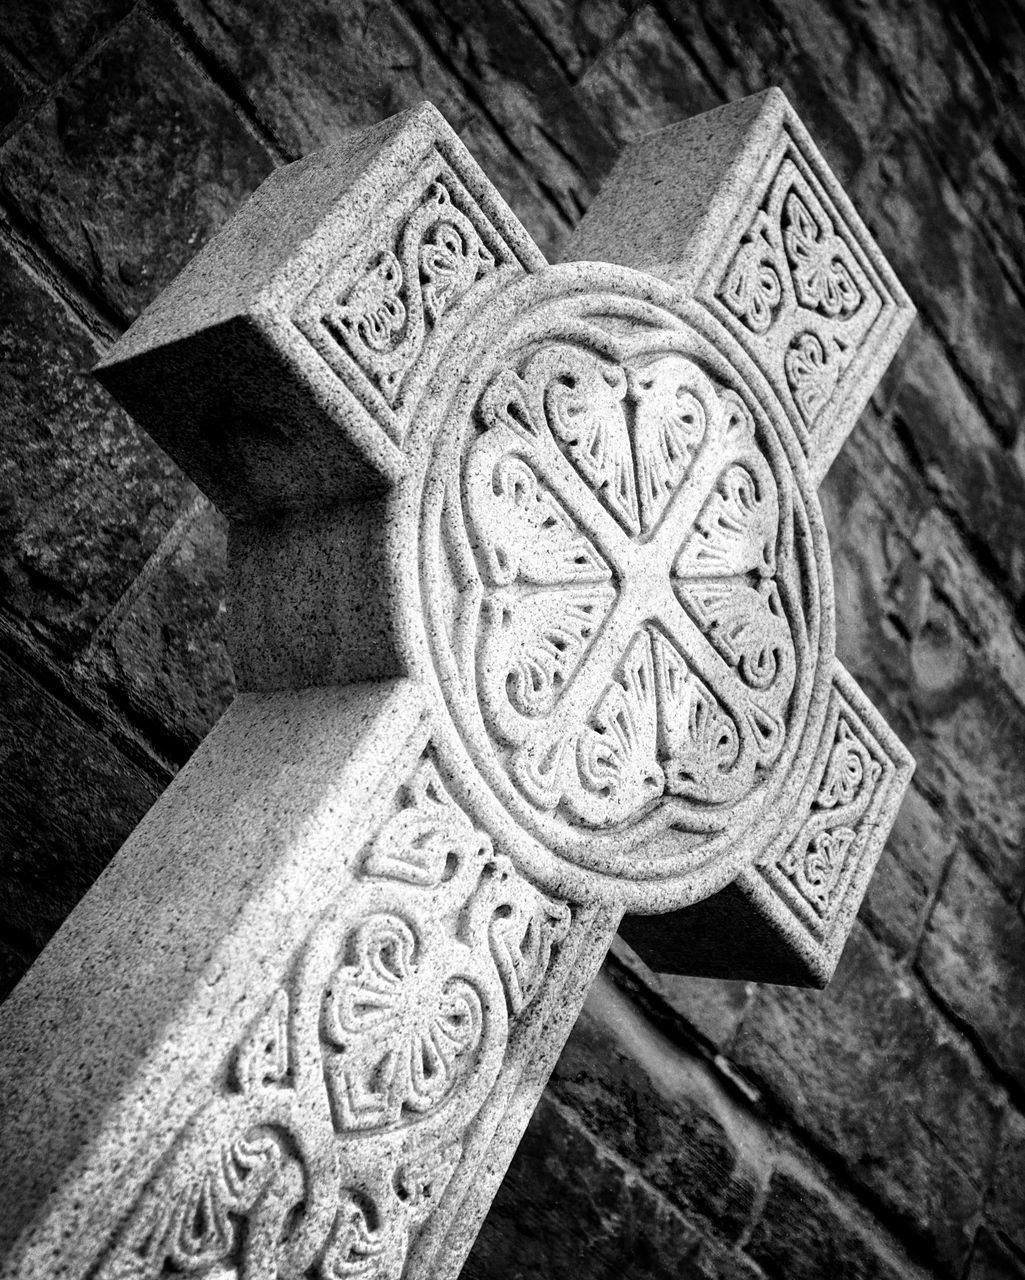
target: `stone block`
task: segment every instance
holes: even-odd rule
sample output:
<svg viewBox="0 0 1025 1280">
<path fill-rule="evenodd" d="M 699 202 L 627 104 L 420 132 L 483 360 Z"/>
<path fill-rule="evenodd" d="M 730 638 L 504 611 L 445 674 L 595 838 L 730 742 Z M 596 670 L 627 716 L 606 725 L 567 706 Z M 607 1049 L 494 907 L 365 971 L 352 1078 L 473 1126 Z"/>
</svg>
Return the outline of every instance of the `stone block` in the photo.
<svg viewBox="0 0 1025 1280">
<path fill-rule="evenodd" d="M 4 612 L 65 658 L 79 651 L 133 580 L 195 490 L 182 473 L 86 375 L 99 354 L 91 338 L 43 286 L 6 251 L 0 249 L 0 289 L 4 301 L 0 321 L 0 432 L 5 442 L 0 462 L 0 563 Z"/>
<path fill-rule="evenodd" d="M 121 317 L 130 318 L 174 275 L 272 167 L 271 157 L 244 127 L 228 100 L 183 54 L 167 34 L 139 11 L 120 27 L 112 39 L 10 138 L 0 153 L 0 188 L 81 281 Z"/>
<path fill-rule="evenodd" d="M 719 103 L 719 96 L 709 85 L 696 60 L 676 38 L 664 18 L 652 5 L 639 5 L 624 21 L 607 48 L 586 68 L 576 88 L 576 94 L 599 123 L 603 133 L 625 146 L 651 130 L 665 127 L 684 117 L 712 109 Z"/>
<path fill-rule="evenodd" d="M 984 234 L 952 183 L 911 133 L 894 136 L 876 150 L 852 187 L 856 199 L 875 210 L 874 230 L 919 304 L 923 316 L 942 336 L 956 366 L 1005 443 L 1014 441 L 1025 405 L 1025 389 L 1019 374 L 1025 357 L 1025 339 L 1020 322 L 1020 300 Z"/>
<path fill-rule="evenodd" d="M 629 993 L 633 983 L 639 983 L 665 1005 L 669 1014 L 680 1018 L 686 1027 L 717 1047 L 721 1047 L 731 1039 L 752 995 L 754 985 L 748 982 L 705 978 L 655 972 L 646 965 L 619 935 L 612 947 L 612 955 L 622 968 L 614 967 L 610 970 L 612 978 Z"/>
<path fill-rule="evenodd" d="M 1022 1280 L 1025 1275 L 1025 1261 L 1002 1243 L 992 1232 L 983 1227 L 979 1233 L 972 1256 L 971 1264 L 966 1274 L 966 1280 Z"/>
<path fill-rule="evenodd" d="M 995 566 L 1015 608 L 1025 595 L 1025 473 L 995 434 L 952 368 L 937 338 L 923 330 L 910 345 L 894 407 L 899 427 L 906 431 L 926 481 L 967 530 L 985 563 Z"/>
<path fill-rule="evenodd" d="M 438 48 L 443 62 L 452 67 L 469 96 L 480 103 L 514 153 L 529 159 L 537 184 L 555 206 L 565 227 L 570 226 L 587 206 L 615 158 L 616 136 L 606 129 L 607 120 L 593 111 L 591 103 L 574 92 L 548 47 L 523 18 L 514 0 L 498 0 L 483 6 L 468 0 L 412 0 L 404 6 L 425 41 Z"/>
<path fill-rule="evenodd" d="M 142 735 L 172 761 L 183 763 L 219 718 L 234 697 L 235 681 L 227 650 L 226 561 L 226 522 L 202 497 L 185 510 L 141 575 L 107 618 L 83 658 L 83 675 L 100 686 Z"/>
<path fill-rule="evenodd" d="M 24 77 L 16 72 L 8 63 L 0 52 L 0 138 L 27 100 L 30 89 Z"/>
<path fill-rule="evenodd" d="M 631 0 L 590 0 L 582 4 L 577 0 L 522 0 L 521 7 L 553 53 L 570 81 L 576 83 L 593 61 L 608 51 L 636 8 Z"/>
<path fill-rule="evenodd" d="M 886 1246 L 878 1229 L 858 1218 L 847 1205 L 793 1161 L 784 1157 L 773 1171 L 764 1208 L 744 1248 L 770 1277 L 784 1276 L 789 1280 L 822 1280 L 826 1277 L 848 1280 L 909 1280 L 920 1273 Z"/>
<path fill-rule="evenodd" d="M 770 1146 L 755 1120 L 739 1109 L 706 1063 L 671 1043 L 604 975 L 595 984 L 554 1071 L 550 1091 L 562 1103 L 569 1106 L 591 1132 L 691 1218 L 698 1214 L 726 1239 L 738 1239 L 752 1221 L 768 1176 Z"/>
<path fill-rule="evenodd" d="M 1025 1254 L 1025 1115 L 1012 1104 L 1006 1112 L 997 1165 L 987 1206 L 988 1213 L 997 1226 L 1021 1252 Z"/>
<path fill-rule="evenodd" d="M 160 793 L 167 779 L 143 771 L 57 697 L 42 687 L 5 654 L 0 654 L 0 693 L 5 712 L 0 722 L 0 763 L 6 783 L 0 796 L 0 942 L 7 935 L 17 943 L 6 959 L 4 996 L 40 951 Z"/>
<path fill-rule="evenodd" d="M 4 10 L 4 37 L 22 61 L 40 81 L 50 85 L 87 54 L 91 47 L 124 17 L 132 7 L 132 0 L 80 0 L 59 4 L 40 4 L 32 0 L 10 0 Z"/>
<path fill-rule="evenodd" d="M 531 1122 L 462 1273 L 462 1280 L 488 1280 L 497 1275 L 528 1276 L 533 1280 L 558 1280 L 573 1275 L 595 1280 L 757 1280 L 762 1274 L 744 1255 L 721 1244 L 705 1222 L 688 1219 L 676 1206 L 620 1159 L 567 1108 L 545 1096 Z"/>
<path fill-rule="evenodd" d="M 1000 1097 L 966 1041 L 941 1019 L 927 999 L 862 928 L 856 926 L 832 984 L 823 994 L 760 989 L 727 1053 L 735 1062 L 782 1105 L 796 1124 L 842 1161 L 849 1174 L 885 1202 L 903 1229 L 920 1242 L 946 1274 L 959 1274 L 970 1247 L 975 1223 L 992 1170 L 1000 1117 Z"/>
<path fill-rule="evenodd" d="M 513 151 L 487 111 L 468 96 L 464 86 L 439 55 L 432 40 L 416 29 L 400 6 L 350 0 L 342 7 L 330 0 L 317 0 L 298 9 L 265 0 L 175 0 L 183 19 L 227 71 L 253 110 L 291 158 L 341 143 L 353 128 L 367 128 L 426 99 L 435 104 L 459 134 L 473 156 L 491 176 L 542 251 L 552 254 L 565 236 L 566 227 L 529 163 Z"/>
<path fill-rule="evenodd" d="M 1001 1074 L 1025 1087 L 1025 918 L 1009 903 L 975 861 L 961 852 L 952 864 L 927 925 L 922 944 L 920 963 L 921 973 L 946 1007 L 971 1030 Z"/>
<path fill-rule="evenodd" d="M 875 936 L 883 940 L 897 956 L 914 955 L 929 909 L 954 847 L 952 835 L 941 816 L 913 786 L 906 794 L 889 839 L 870 882 L 860 916 Z"/>
</svg>

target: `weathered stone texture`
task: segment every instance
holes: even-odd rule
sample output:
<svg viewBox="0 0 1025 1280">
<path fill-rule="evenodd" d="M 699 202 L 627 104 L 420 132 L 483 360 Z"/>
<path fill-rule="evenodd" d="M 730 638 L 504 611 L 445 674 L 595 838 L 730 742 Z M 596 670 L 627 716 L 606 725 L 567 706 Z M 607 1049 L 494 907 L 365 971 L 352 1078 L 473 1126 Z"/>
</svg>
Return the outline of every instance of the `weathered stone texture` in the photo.
<svg viewBox="0 0 1025 1280">
<path fill-rule="evenodd" d="M 914 955 L 938 886 L 952 855 L 954 841 L 942 818 L 917 789 L 911 788 L 907 794 L 888 842 L 886 855 L 876 867 L 860 917 L 875 935 L 880 938 L 899 956 Z"/>
<path fill-rule="evenodd" d="M 988 1230 L 983 1229 L 979 1234 L 967 1275 L 967 1280 L 1021 1280 L 1025 1275 L 1025 1262 L 1020 1255 L 1007 1248 L 1001 1241 Z"/>
<path fill-rule="evenodd" d="M 1025 1116 L 1012 1105 L 1005 1116 L 1001 1145 L 988 1210 L 989 1214 L 1000 1229 L 1019 1250 L 1025 1253 Z"/>
<path fill-rule="evenodd" d="M 729 1248 L 709 1233 L 707 1225 L 689 1219 L 591 1132 L 570 1109 L 547 1097 L 537 1110 L 463 1272 L 464 1280 L 490 1280 L 497 1275 L 534 1280 L 557 1280 L 569 1276 L 586 1276 L 590 1280 L 760 1280 L 764 1273 L 743 1253 Z"/>
<path fill-rule="evenodd" d="M 1025 837 L 1025 792 L 1020 785 L 1021 744 L 1025 741 L 1025 711 L 999 668 L 1004 662 L 1003 639 L 973 633 L 985 616 L 953 598 L 964 586 L 964 560 L 950 573 L 943 566 L 959 553 L 955 535 L 937 541 L 926 487 L 891 454 L 881 456 L 864 425 L 828 475 L 822 496 L 835 566 L 838 652 L 847 667 L 889 716 L 917 758 L 916 784 L 1009 893 L 1025 887 L 1025 862 L 1020 855 Z M 874 492 L 873 474 L 885 474 L 884 493 Z"/>
<path fill-rule="evenodd" d="M 239 0 L 175 0 L 183 19 L 235 78 L 248 104 L 290 158 L 341 141 L 347 130 L 376 122 L 426 99 L 436 104 L 513 208 L 542 250 L 552 252 L 568 225 L 551 206 L 531 160 L 511 151 L 492 119 L 418 33 L 400 6 L 364 0 L 342 6 L 323 0 L 298 8 L 264 0 L 254 4 Z"/>
<path fill-rule="evenodd" d="M 842 1277 L 846 1280 L 907 1280 L 911 1271 L 906 1260 L 887 1251 L 871 1228 L 857 1218 L 840 1200 L 799 1166 L 783 1158 L 774 1170 L 762 1214 L 746 1245 L 746 1252 L 763 1267 L 766 1277 L 790 1280 L 820 1280 L 824 1277 Z"/>
<path fill-rule="evenodd" d="M 87 373 L 101 354 L 87 333 L 43 287 L 6 252 L 0 251 L 0 435 L 0 581 L 3 613 L 24 626 L 65 659 L 80 650 L 89 636 L 135 579 L 194 489 L 170 459 L 107 397 Z"/>
<path fill-rule="evenodd" d="M 0 767 L 5 781 L 0 796 L 0 941 L 23 969 L 32 961 L 160 793 L 167 779 L 142 769 L 4 655 L 0 653 L 0 700 L 5 711 L 0 719 Z M 21 974 L 10 960 L 3 966 L 4 996 Z"/>
<path fill-rule="evenodd" d="M 999 1096 L 961 1036 L 940 1019 L 918 986 L 896 967 L 864 931 L 855 930 L 830 988 L 815 994 L 766 987 L 759 991 L 729 1050 L 730 1056 L 786 1109 L 794 1122 L 839 1159 L 850 1174 L 895 1212 L 951 1274 L 958 1274 L 971 1245 L 975 1222 L 992 1169 L 1000 1116 Z"/>
<path fill-rule="evenodd" d="M 993 1280 L 1025 1276 L 1021 1093 L 1025 708 L 1023 497 L 1025 150 L 1020 104 L 1025 54 L 1021 5 L 865 0 L 865 4 L 637 3 L 633 0 L 278 4 L 181 0 L 132 13 L 122 0 L 43 5 L 17 0 L 4 8 L 0 70 L 0 188 L 28 253 L 56 267 L 51 285 L 111 318 L 129 318 L 185 263 L 282 155 L 296 156 L 427 97 L 437 103 L 545 251 L 554 258 L 626 138 L 777 82 L 787 91 L 919 304 L 925 319 L 826 481 L 824 497 L 837 580 L 839 654 L 914 749 L 919 773 L 863 908 L 863 922 L 833 987 L 819 996 L 654 976 L 622 950 L 606 994 L 622 1021 L 590 1014 L 571 1041 L 551 1100 L 538 1113 L 466 1270 L 472 1276 L 882 1277 L 917 1274 L 899 1255 L 902 1241 L 931 1274 Z M 158 792 L 167 770 L 143 767 L 116 744 L 131 733 L 178 764 L 231 696 L 222 638 L 223 529 L 176 473 L 84 375 L 100 348 L 31 272 L 5 264 L 0 423 L 5 784 L 0 793 L 0 983 L 11 986 Z M 109 712 L 92 718 L 66 694 L 76 683 Z M 170 28 L 181 27 L 196 56 L 187 56 Z M 55 663 L 66 678 L 37 687 Z M 26 674 L 23 644 L 41 656 Z M 719 1218 L 742 1250 L 717 1235 Z M 787 1157 L 763 1154 L 779 1139 Z"/>
<path fill-rule="evenodd" d="M 550 1092 L 569 1107 L 627 1163 L 685 1212 L 706 1217 L 726 1239 L 738 1239 L 753 1221 L 767 1181 L 769 1154 L 764 1135 L 748 1115 L 731 1105 L 722 1081 L 707 1065 L 675 1051 L 673 1045 L 649 1026 L 622 994 L 605 977 L 595 985 L 554 1074 Z"/>
<path fill-rule="evenodd" d="M 50 83 L 68 71 L 119 21 L 132 9 L 135 0 L 69 0 L 68 3 L 52 4 L 15 3 L 5 9 L 3 35 L 22 63 L 39 81 Z"/>
<path fill-rule="evenodd" d="M 14 135 L 0 154 L 0 188 L 86 285 L 122 318 L 129 318 L 185 265 L 198 248 L 273 166 L 269 153 L 245 128 L 223 95 L 187 60 L 167 34 L 142 15 L 133 15 L 83 68 Z"/>
<path fill-rule="evenodd" d="M 1006 901 L 980 867 L 969 857 L 961 853 L 953 862 L 927 927 L 920 959 L 923 975 L 942 1001 L 981 1043 L 1000 1073 L 1025 1090 L 1025 920 L 1015 906 Z"/>
<path fill-rule="evenodd" d="M 234 694 L 234 678 L 226 649 L 225 560 L 226 527 L 223 517 L 202 497 L 185 509 L 137 581 L 106 619 L 91 643 L 87 659 L 90 676 L 122 706 L 130 722 L 172 761 L 183 762 L 228 706 Z"/>
</svg>

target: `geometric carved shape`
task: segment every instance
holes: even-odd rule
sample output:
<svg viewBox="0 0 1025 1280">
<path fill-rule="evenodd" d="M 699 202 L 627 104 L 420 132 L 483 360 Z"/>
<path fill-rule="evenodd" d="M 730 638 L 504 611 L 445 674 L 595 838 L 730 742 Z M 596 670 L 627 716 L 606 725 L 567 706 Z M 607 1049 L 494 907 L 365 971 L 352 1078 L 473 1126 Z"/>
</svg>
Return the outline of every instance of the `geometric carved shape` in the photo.
<svg viewBox="0 0 1025 1280">
<path fill-rule="evenodd" d="M 620 932 L 661 969 L 704 976 L 752 979 L 824 987 L 834 970 L 914 768 L 913 759 L 840 664 L 836 663 L 828 711 L 814 769 L 783 831 L 754 866 L 747 869 L 725 891 L 681 912 L 651 920 L 625 919 Z"/>
<path fill-rule="evenodd" d="M 566 246 L 565 257 L 616 261 L 663 277 L 697 300 L 737 339 L 790 411 L 816 483 L 821 479 L 914 318 L 914 307 L 781 91 L 771 89 L 646 136 L 628 147 Z"/>
</svg>

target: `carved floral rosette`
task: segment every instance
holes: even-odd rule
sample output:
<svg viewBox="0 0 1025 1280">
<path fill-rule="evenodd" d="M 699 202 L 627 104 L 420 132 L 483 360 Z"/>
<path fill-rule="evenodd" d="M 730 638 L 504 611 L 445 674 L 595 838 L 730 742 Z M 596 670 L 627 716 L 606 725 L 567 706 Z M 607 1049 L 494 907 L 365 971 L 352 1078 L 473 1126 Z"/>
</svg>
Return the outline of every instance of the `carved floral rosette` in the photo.
<svg viewBox="0 0 1025 1280">
<path fill-rule="evenodd" d="M 551 280 L 541 305 L 526 292 L 521 310 L 507 294 L 504 336 L 465 375 L 443 412 L 421 510 L 421 591 L 435 671 L 465 751 L 516 823 L 564 858 L 602 874 L 651 879 L 704 874 L 730 846 L 737 858 L 778 791 L 809 767 L 806 739 L 820 728 L 827 678 L 818 661 L 831 647 L 831 610 L 820 517 L 791 432 L 752 397 L 735 369 L 693 324 L 639 299 L 633 274 L 595 267 Z"/>
<path fill-rule="evenodd" d="M 269 1280 L 305 1277 L 399 1280 L 416 1233 L 435 1209 L 460 1158 L 467 1133 L 500 1074 L 520 1017 L 544 984 L 570 926 L 570 909 L 535 890 L 454 803 L 429 757 L 400 791 L 398 808 L 362 853 L 353 885 L 315 924 L 286 978 L 232 1054 L 222 1084 L 187 1125 L 142 1192 L 109 1253 L 91 1273 L 97 1280 L 151 1280 L 172 1275 Z"/>
</svg>

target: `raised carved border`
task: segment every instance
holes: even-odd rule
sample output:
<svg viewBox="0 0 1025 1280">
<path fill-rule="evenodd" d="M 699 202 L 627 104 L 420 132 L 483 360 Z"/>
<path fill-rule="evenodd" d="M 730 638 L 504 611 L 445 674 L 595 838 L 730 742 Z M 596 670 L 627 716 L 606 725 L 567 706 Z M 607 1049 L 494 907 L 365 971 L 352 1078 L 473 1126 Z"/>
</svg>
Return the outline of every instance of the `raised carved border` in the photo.
<svg viewBox="0 0 1025 1280">
<path fill-rule="evenodd" d="M 786 408 L 818 483 L 864 406 L 907 329 L 914 313 L 911 303 L 849 201 L 797 121 L 784 120 L 726 234 L 721 239 L 697 289 L 696 297 L 750 354 L 763 371 Z M 779 218 L 780 182 L 787 184 L 788 170 L 819 207 L 829 224 L 823 237 L 836 245 L 838 258 L 848 261 L 865 297 L 849 317 L 838 308 L 831 317 L 797 297 Z M 764 278 L 764 302 L 773 313 L 768 324 L 744 318 L 724 299 L 730 279 L 745 252 L 750 258 L 749 269 L 756 269 L 759 257 L 778 276 L 783 295 L 774 301 L 772 278 Z M 793 371 L 803 366 L 807 377 L 821 356 L 838 361 L 836 369 L 824 369 L 819 403 L 813 412 L 795 396 Z M 847 330 L 854 350 L 839 354 L 832 343 Z"/>
<path fill-rule="evenodd" d="M 492 191 L 479 200 L 471 192 L 481 187 L 480 176 L 468 172 L 459 155 L 440 138 L 424 151 L 408 178 L 367 207 L 360 234 L 293 310 L 293 322 L 309 343 L 394 443 L 401 445 L 430 372 L 465 317 L 510 282 L 544 264 L 539 252 L 535 257 L 514 246 L 525 239 L 520 229 L 507 226 L 509 218 Z M 446 244 L 436 231 L 440 223 L 454 229 L 461 245 Z M 430 254 L 441 269 L 432 276 L 426 263 Z"/>
<path fill-rule="evenodd" d="M 836 662 L 827 716 L 813 770 L 797 808 L 804 816 L 796 832 L 775 843 L 758 863 L 738 877 L 737 885 L 788 940 L 813 980 L 823 984 L 832 974 L 914 769 L 913 758 L 840 663 Z"/>
</svg>

